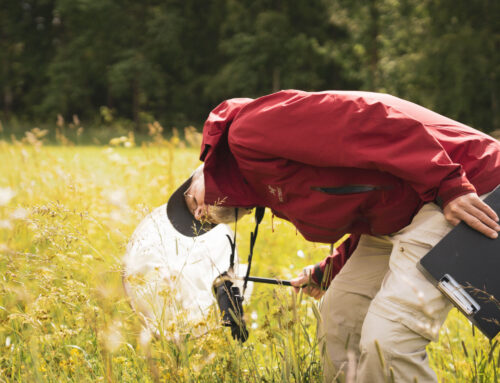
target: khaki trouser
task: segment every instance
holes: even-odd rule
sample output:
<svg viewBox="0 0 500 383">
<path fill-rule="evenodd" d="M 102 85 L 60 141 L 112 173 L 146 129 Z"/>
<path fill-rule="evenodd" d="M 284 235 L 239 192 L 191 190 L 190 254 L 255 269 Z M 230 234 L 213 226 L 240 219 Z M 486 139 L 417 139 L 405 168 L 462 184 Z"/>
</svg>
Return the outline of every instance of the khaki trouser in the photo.
<svg viewBox="0 0 500 383">
<path fill-rule="evenodd" d="M 324 365 L 325 382 L 345 381 L 362 383 L 395 382 L 414 382 L 416 377 L 418 383 L 437 382 L 436 375 L 429 365 L 426 350 L 427 343 L 438 339 L 438 333 L 451 307 L 450 303 L 421 273 L 416 267 L 416 263 L 452 228 L 445 219 L 440 208 L 434 204 L 426 204 L 409 225 L 399 232 L 386 236 L 362 236 L 357 248 L 342 270 L 335 278 L 325 295 L 321 308 L 322 320 L 319 326 L 319 334 Z M 383 354 L 383 362 L 378 354 Z"/>
</svg>

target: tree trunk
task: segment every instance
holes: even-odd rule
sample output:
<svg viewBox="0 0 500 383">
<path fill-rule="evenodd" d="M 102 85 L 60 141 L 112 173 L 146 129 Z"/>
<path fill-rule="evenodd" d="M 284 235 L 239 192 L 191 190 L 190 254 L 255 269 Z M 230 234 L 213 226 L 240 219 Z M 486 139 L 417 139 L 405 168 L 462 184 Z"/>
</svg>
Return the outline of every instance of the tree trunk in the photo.
<svg viewBox="0 0 500 383">
<path fill-rule="evenodd" d="M 280 80 L 280 72 L 281 72 L 279 67 L 274 67 L 273 71 L 272 80 L 272 86 L 273 92 L 276 92 L 280 90 L 281 89 Z"/>
<path fill-rule="evenodd" d="M 139 116 L 140 112 L 139 100 L 140 96 L 140 91 L 139 84 L 137 78 L 138 77 L 134 77 L 132 87 L 133 85 L 132 103 L 132 107 L 134 126 L 136 132 L 138 132 L 140 128 L 139 124 L 140 124 Z"/>
<path fill-rule="evenodd" d="M 370 0 L 369 10 L 370 14 L 369 37 L 369 65 L 368 86 L 371 91 L 376 91 L 379 86 L 379 72 L 378 68 L 379 60 L 378 37 L 379 35 L 379 18 L 380 16 L 377 4 L 377 0 Z"/>
<path fill-rule="evenodd" d="M 496 91 L 497 93 L 497 88 L 495 87 L 496 81 L 495 74 L 492 70 L 491 76 L 490 74 L 491 80 L 491 94 L 490 98 L 491 100 L 492 122 L 492 130 L 499 130 L 500 128 L 500 117 L 498 111 L 498 101 Z"/>
<path fill-rule="evenodd" d="M 112 109 L 114 106 L 114 101 L 113 96 L 111 90 L 111 86 L 108 80 L 107 85 L 106 103 L 106 106 L 110 109 Z"/>
<path fill-rule="evenodd" d="M 11 89 L 9 85 L 5 85 L 4 88 L 3 96 L 4 112 L 4 116 L 5 120 L 9 120 L 11 111 L 12 110 L 13 96 Z"/>
<path fill-rule="evenodd" d="M 3 64 L 2 73 L 5 83 L 2 90 L 2 93 L 4 117 L 7 121 L 10 117 L 10 114 L 12 109 L 13 97 L 12 90 L 9 83 L 10 76 L 9 57 L 8 51 L 6 57 L 4 57 Z"/>
</svg>

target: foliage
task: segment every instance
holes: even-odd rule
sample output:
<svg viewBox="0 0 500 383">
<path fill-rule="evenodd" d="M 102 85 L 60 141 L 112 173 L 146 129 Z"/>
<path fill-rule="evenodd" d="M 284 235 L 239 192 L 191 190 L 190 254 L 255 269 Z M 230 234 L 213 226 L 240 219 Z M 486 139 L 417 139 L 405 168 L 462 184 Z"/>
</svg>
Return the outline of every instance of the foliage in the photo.
<svg viewBox="0 0 500 383">
<path fill-rule="evenodd" d="M 156 122 L 149 125 L 150 139 L 137 146 L 133 132 L 115 138 L 105 147 L 75 147 L 65 143 L 61 129 L 59 146 L 44 146 L 47 132 L 41 129 L 26 132 L 23 139 L 10 142 L 0 140 L 0 170 L 5 176 L 0 179 L 0 369 L 0 382 L 100 382 L 242 382 L 322 382 L 315 328 L 318 314 L 317 303 L 283 287 L 255 286 L 251 301 L 245 307 L 251 338 L 242 346 L 231 339 L 227 328 L 214 326 L 215 330 L 196 337 L 176 326 L 169 329 L 170 336 L 153 337 L 143 330 L 139 319 L 128 305 L 121 283 L 121 257 L 131 233 L 146 214 L 166 201 L 167 197 L 197 164 L 197 150 L 191 148 L 176 135 L 167 141 L 161 134 L 162 126 Z M 462 316 L 453 311 L 443 328 L 439 343 L 430 344 L 429 351 L 432 364 L 442 382 L 497 382 L 500 369 L 498 339 L 491 343 L 472 329 Z M 304 241 L 291 225 L 266 214 L 255 249 L 253 268 L 257 275 L 291 278 L 303 267 L 323 258 L 329 248 Z M 248 233 L 254 226 L 250 216 L 237 225 L 240 234 Z M 248 235 L 239 235 L 239 254 L 245 254 L 249 247 Z M 185 134 L 195 146 L 199 140 L 196 131 L 191 128 Z M 216 321 L 214 313 L 206 321 Z"/>
<path fill-rule="evenodd" d="M 496 21 L 500 3 L 492 1 L 461 2 L 451 1 L 372 0 L 363 2 L 343 0 L 213 0 L 151 0 L 144 2 L 129 0 L 5 0 L 0 12 L 0 102 L 4 124 L 14 118 L 42 121 L 53 120 L 58 113 L 67 120 L 77 114 L 84 122 L 99 120 L 101 106 L 113 110 L 117 118 L 132 120 L 137 132 L 156 119 L 168 127 L 200 124 L 216 104 L 229 97 L 256 97 L 284 88 L 296 88 L 308 90 L 353 89 L 388 92 L 418 103 L 485 131 L 499 130 L 498 91 L 499 64 L 497 52 L 500 35 Z"/>
</svg>

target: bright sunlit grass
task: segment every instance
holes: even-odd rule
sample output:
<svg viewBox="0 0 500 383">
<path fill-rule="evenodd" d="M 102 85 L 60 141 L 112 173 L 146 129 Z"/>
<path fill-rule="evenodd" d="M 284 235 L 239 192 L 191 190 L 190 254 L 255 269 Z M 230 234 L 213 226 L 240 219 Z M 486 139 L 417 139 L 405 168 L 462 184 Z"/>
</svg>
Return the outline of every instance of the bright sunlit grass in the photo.
<svg viewBox="0 0 500 383">
<path fill-rule="evenodd" d="M 226 328 L 220 328 L 200 337 L 168 329 L 177 336 L 153 338 L 144 332 L 139 319 L 130 308 L 123 292 L 121 278 L 121 258 L 130 235 L 141 220 L 154 208 L 166 202 L 168 197 L 198 164 L 198 149 L 183 147 L 178 139 L 167 141 L 152 138 L 150 145 L 135 146 L 131 136 L 113 142 L 114 146 L 84 147 L 62 146 L 43 146 L 35 136 L 30 142 L 0 142 L 0 382 L 62 382 L 108 381 L 125 382 L 321 382 L 321 371 L 315 330 L 318 304 L 312 299 L 293 295 L 291 289 L 256 285 L 250 302 L 246 302 L 245 311 L 250 332 L 250 339 L 242 346 L 232 340 Z M 431 362 L 442 382 L 497 382 L 500 362 L 497 341 L 491 344 L 477 331 L 473 334 L 469 323 L 453 311 L 442 331 L 440 343 L 430 345 Z M 251 274 L 268 277 L 291 278 L 305 266 L 320 260 L 329 252 L 329 246 L 306 242 L 289 223 L 271 217 L 268 211 L 260 228 Z M 253 228 L 253 216 L 248 216 L 238 226 L 240 256 L 245 263 L 249 245 L 249 233 Z"/>
</svg>

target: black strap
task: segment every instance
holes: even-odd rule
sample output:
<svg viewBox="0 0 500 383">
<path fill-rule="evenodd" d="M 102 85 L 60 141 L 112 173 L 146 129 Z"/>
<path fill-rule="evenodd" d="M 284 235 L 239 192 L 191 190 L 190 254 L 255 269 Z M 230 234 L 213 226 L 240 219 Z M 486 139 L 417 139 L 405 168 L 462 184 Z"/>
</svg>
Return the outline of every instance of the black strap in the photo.
<svg viewBox="0 0 500 383">
<path fill-rule="evenodd" d="M 234 266 L 235 253 L 236 247 L 237 228 L 238 212 L 238 208 L 235 208 L 235 220 L 234 235 L 234 239 L 232 239 L 230 235 L 226 234 L 227 237 L 230 243 L 231 250 L 230 261 L 229 270 L 232 270 Z"/>
<path fill-rule="evenodd" d="M 255 219 L 256 223 L 254 231 L 250 235 L 250 252 L 248 257 L 248 261 L 247 272 L 244 280 L 243 291 L 242 295 L 244 296 L 247 287 L 248 279 L 250 272 L 254 246 L 257 238 L 258 232 L 258 227 L 262 220 L 264 215 L 265 209 L 264 207 L 257 207 L 255 210 Z"/>
</svg>

